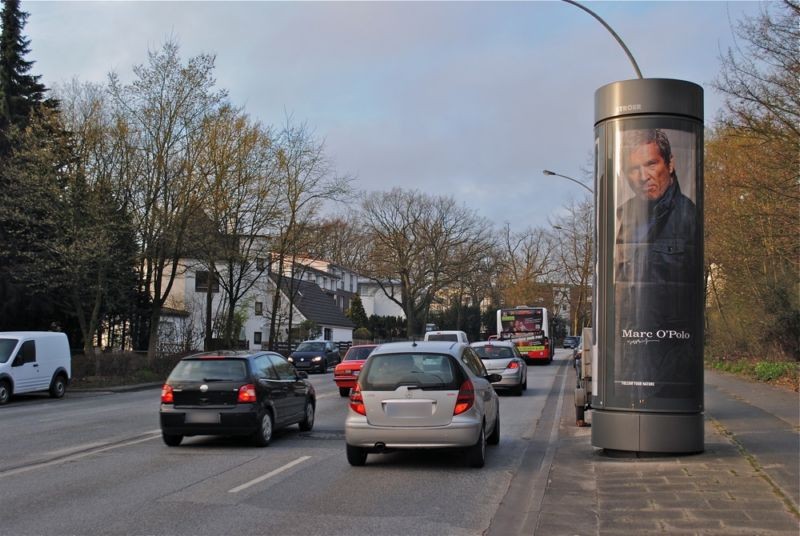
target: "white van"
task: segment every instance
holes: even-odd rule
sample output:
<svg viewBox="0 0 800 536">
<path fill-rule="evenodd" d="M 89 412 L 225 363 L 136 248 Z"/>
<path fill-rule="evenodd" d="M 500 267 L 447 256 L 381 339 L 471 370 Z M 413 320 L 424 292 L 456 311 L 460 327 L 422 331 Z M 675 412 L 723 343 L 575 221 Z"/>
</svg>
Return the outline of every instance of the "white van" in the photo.
<svg viewBox="0 0 800 536">
<path fill-rule="evenodd" d="M 64 333 L 54 332 L 0 332 L 0 405 L 6 404 L 13 394 L 18 394 L 49 390 L 51 398 L 63 398 L 71 377 L 71 356 L 67 337 Z"/>
<path fill-rule="evenodd" d="M 424 341 L 447 341 L 458 342 L 466 344 L 469 344 L 467 336 L 465 332 L 456 330 L 447 330 L 443 331 L 430 331 L 425 333 L 424 337 Z"/>
</svg>

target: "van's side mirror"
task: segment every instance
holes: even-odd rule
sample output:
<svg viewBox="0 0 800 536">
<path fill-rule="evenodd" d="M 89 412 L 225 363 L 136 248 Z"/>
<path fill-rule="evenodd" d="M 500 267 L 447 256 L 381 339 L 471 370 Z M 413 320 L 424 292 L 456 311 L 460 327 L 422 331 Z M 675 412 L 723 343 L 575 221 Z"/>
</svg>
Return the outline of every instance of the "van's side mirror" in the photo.
<svg viewBox="0 0 800 536">
<path fill-rule="evenodd" d="M 297 377 L 301 379 L 307 379 L 308 377 L 308 376 L 307 372 L 303 371 L 297 371 Z"/>
<path fill-rule="evenodd" d="M 14 367 L 18 367 L 23 365 L 25 361 L 21 353 L 18 353 L 18 354 L 14 359 L 11 366 Z"/>
</svg>

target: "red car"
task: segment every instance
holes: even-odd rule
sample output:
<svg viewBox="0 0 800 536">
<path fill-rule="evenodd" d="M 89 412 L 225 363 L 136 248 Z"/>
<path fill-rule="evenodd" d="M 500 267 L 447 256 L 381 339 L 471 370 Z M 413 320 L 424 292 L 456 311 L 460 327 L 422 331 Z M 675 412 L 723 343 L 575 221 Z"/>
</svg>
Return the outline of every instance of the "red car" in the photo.
<svg viewBox="0 0 800 536">
<path fill-rule="evenodd" d="M 344 357 L 341 363 L 337 364 L 334 371 L 334 381 L 339 388 L 340 396 L 345 397 L 349 396 L 350 389 L 355 387 L 360 372 L 362 367 L 370 353 L 379 345 L 358 345 L 350 347 Z"/>
</svg>

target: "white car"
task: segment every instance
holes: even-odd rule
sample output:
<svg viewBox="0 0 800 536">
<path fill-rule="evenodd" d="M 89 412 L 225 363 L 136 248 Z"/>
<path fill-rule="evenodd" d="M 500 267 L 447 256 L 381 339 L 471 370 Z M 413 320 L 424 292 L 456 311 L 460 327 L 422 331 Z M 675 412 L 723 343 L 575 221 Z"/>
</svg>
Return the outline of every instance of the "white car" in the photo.
<svg viewBox="0 0 800 536">
<path fill-rule="evenodd" d="M 0 337 L 0 406 L 8 403 L 12 395 L 42 391 L 49 391 L 51 397 L 60 398 L 64 396 L 71 377 L 71 355 L 67 337 L 64 333 L 54 332 L 1 332 Z"/>
<path fill-rule="evenodd" d="M 346 453 L 348 462 L 355 466 L 364 465 L 369 453 L 380 453 L 397 449 L 425 449 L 460 448 L 466 451 L 469 465 L 480 468 L 485 464 L 486 444 L 498 444 L 500 435 L 499 401 L 491 384 L 502 377 L 488 373 L 473 349 L 460 342 L 424 342 L 384 343 L 370 354 L 350 395 L 350 406 L 345 424 Z"/>
<path fill-rule="evenodd" d="M 502 375 L 502 380 L 492 385 L 497 390 L 507 390 L 519 397 L 527 388 L 527 364 L 515 345 L 510 341 L 493 340 L 472 343 L 471 346 L 479 356 L 489 372 Z"/>
</svg>

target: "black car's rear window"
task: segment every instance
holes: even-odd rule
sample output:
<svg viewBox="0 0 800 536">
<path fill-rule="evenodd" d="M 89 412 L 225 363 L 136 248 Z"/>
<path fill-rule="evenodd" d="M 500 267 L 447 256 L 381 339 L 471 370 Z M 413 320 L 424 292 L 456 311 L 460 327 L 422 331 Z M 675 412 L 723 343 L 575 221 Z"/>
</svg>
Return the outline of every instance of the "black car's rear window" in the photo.
<svg viewBox="0 0 800 536">
<path fill-rule="evenodd" d="M 193 359 L 180 361 L 169 376 L 168 381 L 235 381 L 247 379 L 247 368 L 246 361 L 242 359 Z"/>
<path fill-rule="evenodd" d="M 363 347 L 359 348 L 353 347 L 348 350 L 348 351 L 343 360 L 366 360 L 369 355 L 376 347 Z"/>
<path fill-rule="evenodd" d="M 429 390 L 458 390 L 462 382 L 462 374 L 449 355 L 443 354 L 429 354 L 402 353 L 398 354 L 381 354 L 371 356 L 360 379 L 361 389 L 365 391 L 392 391 L 403 385 L 410 385 Z"/>
<path fill-rule="evenodd" d="M 472 347 L 481 359 L 506 359 L 514 357 L 513 349 L 505 346 L 480 346 L 478 347 Z"/>
</svg>

